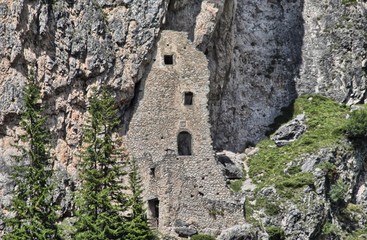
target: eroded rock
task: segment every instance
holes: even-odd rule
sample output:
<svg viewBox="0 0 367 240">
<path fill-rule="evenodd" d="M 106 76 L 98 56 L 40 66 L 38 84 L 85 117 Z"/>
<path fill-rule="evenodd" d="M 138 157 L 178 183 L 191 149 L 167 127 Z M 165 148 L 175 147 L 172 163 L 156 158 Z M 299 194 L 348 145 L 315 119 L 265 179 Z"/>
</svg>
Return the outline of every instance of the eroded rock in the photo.
<svg viewBox="0 0 367 240">
<path fill-rule="evenodd" d="M 288 144 L 296 140 L 305 132 L 307 128 L 305 122 L 305 115 L 303 114 L 299 114 L 301 115 L 297 115 L 294 119 L 280 127 L 272 136 L 271 139 L 275 142 L 278 147 L 283 146 Z"/>
</svg>

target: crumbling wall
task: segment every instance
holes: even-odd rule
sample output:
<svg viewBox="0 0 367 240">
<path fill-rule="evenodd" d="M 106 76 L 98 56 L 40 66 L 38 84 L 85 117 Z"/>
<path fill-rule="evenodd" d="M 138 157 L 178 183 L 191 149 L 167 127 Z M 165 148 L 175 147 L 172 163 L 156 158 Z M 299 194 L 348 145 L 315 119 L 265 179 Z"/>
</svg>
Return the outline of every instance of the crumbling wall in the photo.
<svg viewBox="0 0 367 240">
<path fill-rule="evenodd" d="M 158 198 L 160 202 L 159 224 L 158 229 L 167 234 L 174 231 L 179 232 L 181 225 L 203 232 L 219 234 L 222 229 L 243 221 L 242 209 L 241 204 L 226 186 L 220 165 L 214 156 L 210 134 L 209 116 L 207 95 L 209 91 L 209 72 L 207 66 L 208 62 L 204 54 L 196 49 L 185 33 L 172 31 L 162 31 L 158 44 L 154 62 L 148 75 L 139 92 L 139 99 L 129 126 L 126 142 L 131 155 L 139 159 L 140 172 L 143 177 L 145 191 L 144 196 L 145 200 Z M 190 133 L 192 137 L 192 154 L 183 156 L 177 154 L 178 145 L 177 138 L 179 133 L 184 131 Z M 192 105 L 184 105 L 184 92 L 193 92 Z M 164 56 L 173 56 L 173 64 L 164 64 Z M 153 167 L 155 171 L 154 176 L 150 173 Z M 181 223 L 177 227 L 177 222 Z"/>
</svg>

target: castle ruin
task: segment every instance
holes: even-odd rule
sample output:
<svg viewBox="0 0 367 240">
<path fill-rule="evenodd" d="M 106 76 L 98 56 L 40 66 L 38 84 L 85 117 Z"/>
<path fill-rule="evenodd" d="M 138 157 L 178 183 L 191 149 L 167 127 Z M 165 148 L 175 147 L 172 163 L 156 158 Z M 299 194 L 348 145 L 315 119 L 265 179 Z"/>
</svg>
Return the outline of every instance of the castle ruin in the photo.
<svg viewBox="0 0 367 240">
<path fill-rule="evenodd" d="M 221 230 L 243 222 L 243 204 L 227 186 L 220 165 L 215 157 L 210 132 L 209 116 L 207 95 L 209 91 L 209 77 L 208 62 L 204 54 L 198 50 L 188 39 L 186 33 L 171 31 L 162 31 L 157 47 L 156 55 L 150 71 L 145 81 L 140 85 L 138 101 L 127 134 L 127 144 L 129 152 L 137 161 L 143 181 L 144 189 L 143 197 L 148 211 L 148 218 L 151 224 L 164 234 L 175 236 L 185 237 L 197 232 L 202 233 L 219 234 Z"/>
</svg>

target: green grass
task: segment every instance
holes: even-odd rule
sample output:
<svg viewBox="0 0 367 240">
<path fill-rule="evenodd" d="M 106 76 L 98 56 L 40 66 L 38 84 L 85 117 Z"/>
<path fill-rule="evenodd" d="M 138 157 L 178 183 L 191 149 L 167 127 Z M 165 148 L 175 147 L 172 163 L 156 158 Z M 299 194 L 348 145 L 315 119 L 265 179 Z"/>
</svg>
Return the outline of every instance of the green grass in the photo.
<svg viewBox="0 0 367 240">
<path fill-rule="evenodd" d="M 276 215 L 281 212 L 281 209 L 279 203 L 273 199 L 271 199 L 264 197 L 259 197 L 255 199 L 257 200 L 256 201 L 255 205 L 257 209 L 258 209 L 262 208 L 267 215 L 272 216 Z"/>
<path fill-rule="evenodd" d="M 190 238 L 193 240 L 215 240 L 215 238 L 213 236 L 205 234 L 196 234 L 198 235 L 194 235 Z"/>
<path fill-rule="evenodd" d="M 269 237 L 270 240 L 280 240 L 285 239 L 284 232 L 280 227 L 276 226 L 269 226 L 267 227 L 266 228 L 266 232 L 268 233 Z"/>
<path fill-rule="evenodd" d="M 346 135 L 351 139 L 365 138 L 367 135 L 367 110 L 365 107 L 361 107 L 361 108 L 351 113 L 350 119 L 346 125 Z"/>
<path fill-rule="evenodd" d="M 338 203 L 338 202 L 343 200 L 344 199 L 348 189 L 347 185 L 340 179 L 335 183 L 335 184 L 331 186 L 330 193 L 330 200 L 334 203 Z"/>
<path fill-rule="evenodd" d="M 358 229 L 354 231 L 351 235 L 346 236 L 345 240 L 360 240 L 367 239 L 367 225 L 366 227 L 362 229 Z"/>
<path fill-rule="evenodd" d="M 237 179 L 239 180 L 234 180 L 230 182 L 230 185 L 229 185 L 231 189 L 235 192 L 240 192 L 242 187 L 243 181 L 243 179 Z"/>
<path fill-rule="evenodd" d="M 335 101 L 319 95 L 304 95 L 296 100 L 291 111 L 294 117 L 299 114 L 305 113 L 307 131 L 297 140 L 283 147 L 277 147 L 274 142 L 269 139 L 264 140 L 257 145 L 259 149 L 258 153 L 251 157 L 249 163 L 250 169 L 249 174 L 253 181 L 260 188 L 273 185 L 278 189 L 282 191 L 294 191 L 291 189 L 299 188 L 313 183 L 313 177 L 311 173 L 303 173 L 293 167 L 288 167 L 290 171 L 285 171 L 289 162 L 294 161 L 303 154 L 308 153 L 313 153 L 322 148 L 331 147 L 337 145 L 344 137 L 344 131 L 347 120 L 346 116 L 350 110 L 344 105 L 340 104 Z"/>
<path fill-rule="evenodd" d="M 326 222 L 323 227 L 322 230 L 322 234 L 325 235 L 329 235 L 333 234 L 335 235 L 339 235 L 339 230 L 336 225 L 333 224 L 329 222 Z"/>
<path fill-rule="evenodd" d="M 342 0 L 341 3 L 348 6 L 348 5 L 352 5 L 357 3 L 357 0 Z"/>
</svg>

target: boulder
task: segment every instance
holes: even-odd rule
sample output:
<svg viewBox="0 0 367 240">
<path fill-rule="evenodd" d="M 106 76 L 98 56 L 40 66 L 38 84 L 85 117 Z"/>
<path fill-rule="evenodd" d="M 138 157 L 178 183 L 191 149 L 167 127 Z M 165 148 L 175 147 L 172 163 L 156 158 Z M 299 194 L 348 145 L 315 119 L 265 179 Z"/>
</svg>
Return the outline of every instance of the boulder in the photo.
<svg viewBox="0 0 367 240">
<path fill-rule="evenodd" d="M 266 239 L 265 234 L 261 234 L 257 228 L 249 224 L 245 224 L 243 225 L 237 225 L 228 229 L 224 230 L 217 238 L 217 240 L 249 240 L 262 239 Z"/>
<path fill-rule="evenodd" d="M 283 146 L 288 144 L 296 140 L 305 132 L 307 128 L 305 124 L 305 115 L 303 114 L 299 114 L 301 115 L 298 115 L 292 120 L 280 127 L 274 134 L 271 138 L 275 142 L 277 146 Z"/>
<path fill-rule="evenodd" d="M 244 174 L 243 171 L 242 160 L 244 156 L 241 156 L 244 154 L 237 154 L 227 151 L 222 151 L 224 152 L 217 153 L 217 158 L 218 162 L 222 164 L 223 168 L 222 169 L 223 173 L 227 179 L 239 179 L 243 178 Z M 241 157 L 237 156 L 240 155 Z"/>
<path fill-rule="evenodd" d="M 175 232 L 181 237 L 189 237 L 198 233 L 199 232 L 195 229 L 190 227 L 185 227 L 185 226 L 183 227 L 177 227 L 175 228 Z"/>
</svg>

